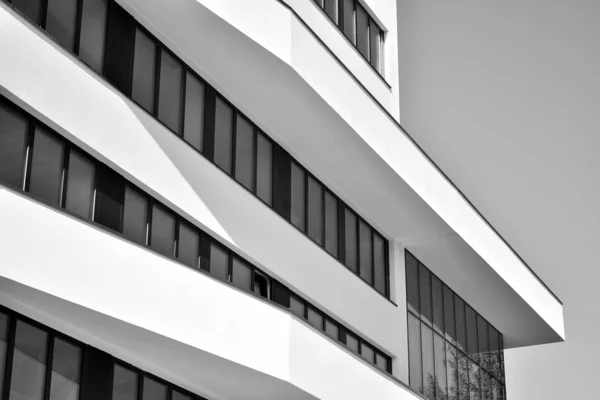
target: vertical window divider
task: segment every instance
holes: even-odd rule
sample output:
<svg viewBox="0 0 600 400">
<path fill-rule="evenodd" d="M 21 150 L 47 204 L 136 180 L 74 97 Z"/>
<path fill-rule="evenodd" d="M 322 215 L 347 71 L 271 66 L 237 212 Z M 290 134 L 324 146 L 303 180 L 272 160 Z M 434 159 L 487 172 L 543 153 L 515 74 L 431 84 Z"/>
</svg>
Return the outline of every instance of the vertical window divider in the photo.
<svg viewBox="0 0 600 400">
<path fill-rule="evenodd" d="M 23 190 L 27 192 L 29 191 L 29 189 L 31 178 L 31 169 L 33 152 L 35 129 L 35 121 L 31 116 L 27 121 L 27 151 L 25 161 L 25 168 L 23 182 Z"/>
<path fill-rule="evenodd" d="M 187 76 L 187 68 L 185 63 L 181 62 L 181 67 L 182 65 L 181 71 L 182 75 L 181 80 L 181 88 L 180 92 L 181 104 L 179 112 L 180 112 L 179 127 L 178 136 L 182 138 L 184 137 L 185 117 L 186 117 L 185 113 L 186 105 L 185 106 L 186 98 Z"/>
<path fill-rule="evenodd" d="M 51 331 L 47 331 L 47 335 L 46 352 L 47 350 L 46 359 L 45 382 L 43 397 L 44 400 L 49 400 L 50 396 L 51 386 L 52 370 L 54 347 L 54 339 L 55 335 L 53 335 Z"/>
<path fill-rule="evenodd" d="M 304 203 L 304 233 L 308 234 L 309 218 L 309 176 L 308 171 L 298 164 L 297 164 L 304 172 L 304 198 L 305 196 Z"/>
<path fill-rule="evenodd" d="M 69 144 L 65 143 L 63 158 L 62 162 L 63 166 L 61 196 L 59 203 L 60 208 L 65 208 L 66 206 L 67 183 L 68 179 L 68 171 L 69 167 L 72 148 Z"/>
<path fill-rule="evenodd" d="M 16 324 L 17 318 L 13 315 L 9 315 L 8 337 L 7 344 L 7 351 L 5 363 L 4 379 L 1 396 L 2 395 L 1 399 L 9 399 L 11 382 L 12 376 L 12 369 L 14 354 L 15 344 L 16 328 Z"/>
<path fill-rule="evenodd" d="M 42 0 L 41 3 L 42 3 L 40 9 L 40 20 L 39 25 L 42 29 L 46 30 L 46 23 L 48 8 L 48 0 Z"/>
<path fill-rule="evenodd" d="M 161 44 L 157 42 L 153 35 L 148 34 L 148 38 L 151 39 L 156 48 L 155 55 L 155 72 L 153 92 L 154 98 L 153 109 L 151 115 L 158 119 L 159 96 L 160 84 L 161 63 L 162 53 L 164 51 Z"/>
<path fill-rule="evenodd" d="M 255 285 L 255 273 L 256 275 L 255 268 L 253 267 L 251 267 L 251 277 L 250 292 L 253 293 L 254 293 Z"/>
<path fill-rule="evenodd" d="M 90 159 L 90 161 L 94 166 L 94 175 L 92 185 L 93 190 L 92 191 L 91 214 L 91 221 L 93 222 L 95 219 L 96 206 L 97 198 L 97 182 L 98 172 L 101 167 L 102 167 L 100 163 L 94 159 Z"/>
<path fill-rule="evenodd" d="M 77 0 L 76 21 L 75 31 L 74 34 L 73 51 L 78 57 L 80 52 L 80 46 L 81 28 L 82 24 L 83 0 Z"/>
<path fill-rule="evenodd" d="M 317 179 L 313 178 L 321 188 L 321 228 L 321 236 L 323 242 L 319 244 L 327 253 L 326 246 L 326 194 L 327 190 Z"/>
<path fill-rule="evenodd" d="M 178 259 L 179 257 L 180 235 L 181 219 L 175 214 L 174 213 L 175 221 L 175 226 L 174 239 L 173 250 L 174 258 Z"/>
<path fill-rule="evenodd" d="M 151 245 L 152 222 L 152 215 L 155 201 L 151 198 L 147 197 L 147 215 L 146 242 L 146 246 L 150 247 Z"/>
<path fill-rule="evenodd" d="M 227 282 L 233 283 L 233 258 L 234 258 L 233 254 L 229 249 L 228 247 L 222 246 L 221 246 L 225 251 L 228 257 L 228 273 Z"/>
<path fill-rule="evenodd" d="M 145 379 L 144 378 L 144 374 L 139 372 L 137 369 L 133 369 L 133 371 L 136 375 L 138 391 L 137 394 L 137 400 L 143 400 L 144 384 Z"/>
<path fill-rule="evenodd" d="M 375 272 L 376 268 L 375 259 L 375 251 L 374 234 L 374 230 L 370 225 L 369 227 L 371 247 L 371 281 L 374 288 L 376 284 L 375 277 Z"/>
<path fill-rule="evenodd" d="M 338 260 L 344 265 L 346 265 L 345 244 L 345 234 L 346 236 L 345 227 L 345 210 L 346 208 L 344 203 L 339 198 L 338 200 L 337 220 L 338 224 Z"/>
<path fill-rule="evenodd" d="M 354 215 L 356 216 L 355 220 L 356 226 L 356 239 L 355 237 L 356 243 L 356 275 L 360 278 L 362 279 L 360 274 L 361 268 L 360 262 L 361 258 L 360 253 L 361 255 L 360 242 L 360 219 L 362 218 L 355 213 Z"/>
</svg>

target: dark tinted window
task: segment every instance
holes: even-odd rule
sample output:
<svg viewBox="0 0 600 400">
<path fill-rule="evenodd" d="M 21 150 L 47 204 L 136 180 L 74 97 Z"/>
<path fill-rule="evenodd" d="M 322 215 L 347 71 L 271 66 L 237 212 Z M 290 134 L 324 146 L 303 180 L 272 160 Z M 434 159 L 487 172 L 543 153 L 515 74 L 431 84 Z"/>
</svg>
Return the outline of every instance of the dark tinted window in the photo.
<svg viewBox="0 0 600 400">
<path fill-rule="evenodd" d="M 420 297 L 421 315 L 424 321 L 431 324 L 432 320 L 432 310 L 431 287 L 431 274 L 429 270 L 421 264 L 419 264 L 419 277 Z"/>
<path fill-rule="evenodd" d="M 325 249 L 335 257 L 337 258 L 338 254 L 338 203 L 336 198 L 332 194 L 325 190 Z"/>
<path fill-rule="evenodd" d="M 98 72 L 102 72 L 104 54 L 106 31 L 106 20 L 108 5 L 108 0 L 83 0 L 82 12 L 81 31 L 79 49 L 79 54 L 80 58 Z"/>
<path fill-rule="evenodd" d="M 363 358 L 371 363 L 375 362 L 374 356 L 375 357 L 374 351 L 372 347 L 369 345 L 363 342 L 361 346 L 361 354 Z"/>
<path fill-rule="evenodd" d="M 82 351 L 80 347 L 65 341 L 57 338 L 54 342 L 54 349 L 51 381 L 50 400 L 78 400 L 79 396 L 80 382 L 80 375 Z"/>
<path fill-rule="evenodd" d="M 462 299 L 455 295 L 455 303 L 456 325 L 457 344 L 460 350 L 466 351 L 467 347 L 466 330 L 465 308 L 465 304 Z"/>
<path fill-rule="evenodd" d="M 182 94 L 182 90 L 183 68 L 181 64 L 172 54 L 165 50 L 161 50 L 161 57 L 159 91 L 158 114 L 159 120 L 176 133 L 179 133 L 181 128 Z"/>
<path fill-rule="evenodd" d="M 339 329 L 338 324 L 328 319 L 326 319 L 325 324 L 325 332 L 332 338 L 336 340 L 338 340 L 339 336 Z"/>
<path fill-rule="evenodd" d="M 372 255 L 372 245 L 371 228 L 365 223 L 363 221 L 359 221 L 359 235 L 360 247 L 359 252 L 360 258 L 360 276 L 366 281 L 371 284 L 373 280 Z"/>
<path fill-rule="evenodd" d="M 136 102 L 150 113 L 154 112 L 155 75 L 156 61 L 156 44 L 151 38 L 138 28 L 135 37 L 135 47 L 133 71 L 132 92 L 132 97 Z"/>
<path fill-rule="evenodd" d="M 320 244 L 323 244 L 323 189 L 320 183 L 309 176 L 308 179 L 308 236 Z"/>
<path fill-rule="evenodd" d="M 477 331 L 478 335 L 478 349 L 480 354 L 481 360 L 481 365 L 485 367 L 489 367 L 489 341 L 488 324 L 481 316 L 477 315 L 477 323 L 478 327 Z"/>
<path fill-rule="evenodd" d="M 211 275 L 212 275 L 220 280 L 225 281 L 229 281 L 229 257 L 228 253 L 219 246 L 211 243 L 210 256 L 210 271 Z"/>
<path fill-rule="evenodd" d="M 3 387 L 3 382 L 5 371 L 5 366 L 7 351 L 7 342 L 8 328 L 9 318 L 6 314 L 0 313 L 0 394 Z"/>
<path fill-rule="evenodd" d="M 435 383 L 434 360 L 434 354 L 433 333 L 432 329 L 422 323 L 421 328 L 421 334 L 423 365 L 423 383 L 424 387 L 422 392 L 428 399 L 435 399 Z"/>
<path fill-rule="evenodd" d="M 78 0 L 48 0 L 46 16 L 46 31 L 57 40 L 59 44 L 69 51 L 73 51 L 74 49 L 75 34 L 76 20 Z"/>
<path fill-rule="evenodd" d="M 440 336 L 434 333 L 434 346 L 435 368 L 435 372 L 436 400 L 447 400 L 447 393 L 446 356 L 445 347 L 445 340 Z"/>
<path fill-rule="evenodd" d="M 125 182 L 119 175 L 104 166 L 98 165 L 96 169 L 95 177 L 96 183 L 96 198 L 95 205 L 94 220 L 99 223 L 116 231 L 120 232 L 124 201 L 125 187 Z"/>
<path fill-rule="evenodd" d="M 254 274 L 253 285 L 254 283 L 253 292 L 256 294 L 261 296 L 265 298 L 269 298 L 269 294 L 272 292 L 269 290 L 270 284 L 270 280 L 265 276 L 258 271 L 254 270 L 253 276 Z M 272 300 L 281 303 L 286 300 L 280 295 L 276 300 L 274 293 Z M 288 307 L 287 301 L 285 306 Z M 280 291 L 279 294 L 283 294 Z"/>
<path fill-rule="evenodd" d="M 257 186 L 256 193 L 259 198 L 269 205 L 272 205 L 272 180 L 273 176 L 272 171 L 272 159 L 273 155 L 271 142 L 261 134 L 257 132 Z"/>
<path fill-rule="evenodd" d="M 232 163 L 232 144 L 233 122 L 233 110 L 227 103 L 217 96 L 216 101 L 215 126 L 214 151 L 214 162 L 227 173 L 231 175 Z"/>
<path fill-rule="evenodd" d="M 30 400 L 42 400 L 43 396 L 46 368 L 47 333 L 38 328 L 21 321 L 17 321 L 14 352 L 13 357 L 12 373 L 9 400 L 16 400 L 25 399 Z"/>
<path fill-rule="evenodd" d="M 356 29 L 357 42 L 356 44 L 358 49 L 363 56 L 368 60 L 369 58 L 369 35 L 368 31 L 369 23 L 369 16 L 361 5 L 357 3 L 356 14 L 356 18 L 357 22 Z"/>
<path fill-rule="evenodd" d="M 345 209 L 344 214 L 344 225 L 345 233 L 344 231 L 345 255 L 345 263 L 347 267 L 356 273 L 358 270 L 358 244 L 357 221 L 356 215 L 350 209 Z"/>
<path fill-rule="evenodd" d="M 112 400 L 137 400 L 138 384 L 138 377 L 136 373 L 119 365 L 114 365 L 113 391 Z"/>
<path fill-rule="evenodd" d="M 471 361 L 469 361 L 469 382 L 470 400 L 482 400 L 481 394 L 480 369 L 478 365 Z"/>
<path fill-rule="evenodd" d="M 323 330 L 323 317 L 321 313 L 317 310 L 309 306 L 308 309 L 308 321 L 311 325 L 319 330 Z"/>
<path fill-rule="evenodd" d="M 380 71 L 382 70 L 381 65 L 380 52 L 381 54 L 381 31 L 377 25 L 371 19 L 370 28 L 370 60 L 371 64 L 376 70 Z"/>
<path fill-rule="evenodd" d="M 148 203 L 146 197 L 140 194 L 127 186 L 125 196 L 123 222 L 123 233 L 125 237 L 140 244 L 146 244 L 147 228 L 147 211 Z"/>
<path fill-rule="evenodd" d="M 454 295 L 452 291 L 445 285 L 443 285 L 444 324 L 445 327 L 446 339 L 454 343 L 456 339 L 455 317 L 454 306 Z"/>
<path fill-rule="evenodd" d="M 46 203 L 57 207 L 60 203 L 62 189 L 63 161 L 64 146 L 62 142 L 58 140 L 46 132 L 44 128 L 38 126 L 35 133 L 31 171 L 31 176 L 29 186 L 29 191 Z"/>
<path fill-rule="evenodd" d="M 466 305 L 466 311 L 467 341 L 467 350 L 469 355 L 473 357 L 477 357 L 478 350 L 477 327 L 477 322 L 476 315 L 473 309 L 468 305 Z"/>
<path fill-rule="evenodd" d="M 337 24 L 338 20 L 338 0 L 325 0 L 325 10 L 328 16 Z"/>
<path fill-rule="evenodd" d="M 177 256 L 179 260 L 188 265 L 195 267 L 199 267 L 199 252 L 200 238 L 196 229 L 181 221 L 179 225 L 178 246 L 178 251 Z"/>
<path fill-rule="evenodd" d="M 232 261 L 232 281 L 234 285 L 246 291 L 250 292 L 252 283 L 252 272 L 249 266 L 245 263 L 234 257 Z"/>
<path fill-rule="evenodd" d="M 359 353 L 359 343 L 358 338 L 354 335 L 348 332 L 346 334 L 346 346 L 353 352 L 357 354 Z"/>
<path fill-rule="evenodd" d="M 254 128 L 248 120 L 238 114 L 236 128 L 235 166 L 235 179 L 248 189 L 252 191 L 254 190 L 254 168 L 255 164 L 254 135 Z"/>
<path fill-rule="evenodd" d="M 183 394 L 179 392 L 175 391 L 172 392 L 171 400 L 192 400 L 191 396 Z"/>
<path fill-rule="evenodd" d="M 354 44 L 356 43 L 356 38 L 355 15 L 354 0 L 344 0 L 342 5 L 343 9 L 343 31 L 347 38 Z"/>
<path fill-rule="evenodd" d="M 21 189 L 23 182 L 23 177 L 25 162 L 25 154 L 27 134 L 27 119 L 22 115 L 0 102 L 0 161 L 0 180 Z"/>
<path fill-rule="evenodd" d="M 291 312 L 300 318 L 303 319 L 305 318 L 305 305 L 303 301 L 292 295 L 290 298 L 290 308 Z"/>
<path fill-rule="evenodd" d="M 377 353 L 376 356 L 376 361 L 375 359 L 376 366 L 382 370 L 387 371 L 387 361 L 386 357 L 385 357 L 379 353 Z"/>
<path fill-rule="evenodd" d="M 419 315 L 420 311 L 419 300 L 419 272 L 418 261 L 410 253 L 406 252 L 405 264 L 406 270 L 406 280 L 407 302 L 408 309 L 417 315 Z"/>
<path fill-rule="evenodd" d="M 11 2 L 14 7 L 33 22 L 39 25 L 41 18 L 41 14 L 42 0 L 12 0 Z"/>
<path fill-rule="evenodd" d="M 449 399 L 458 400 L 459 398 L 459 394 L 458 390 L 459 386 L 459 380 L 457 360 L 457 352 L 456 348 L 451 345 L 446 344 L 446 357 L 447 377 L 448 393 Z"/>
<path fill-rule="evenodd" d="M 494 327 L 490 326 L 488 331 L 489 331 L 490 360 L 490 366 L 489 370 L 497 379 L 501 379 L 500 353 L 499 341 L 499 337 L 498 332 Z"/>
<path fill-rule="evenodd" d="M 203 151 L 204 123 L 205 91 L 205 85 L 191 73 L 187 72 L 186 81 L 185 108 L 184 131 L 183 136 L 186 141 L 199 151 Z"/>
<path fill-rule="evenodd" d="M 175 228 L 175 219 L 172 214 L 161 207 L 154 204 L 152 211 L 151 236 L 150 244 L 152 248 L 167 256 L 173 256 L 174 252 Z"/>
<path fill-rule="evenodd" d="M 459 400 L 469 400 L 469 375 L 468 360 L 466 356 L 461 352 L 457 352 L 458 364 L 459 388 Z"/>
<path fill-rule="evenodd" d="M 443 293 L 442 282 L 434 275 L 432 275 L 432 294 L 433 316 L 433 326 L 435 331 L 440 334 L 444 334 L 444 318 L 443 297 Z"/>
<path fill-rule="evenodd" d="M 385 244 L 384 240 L 381 236 L 374 232 L 373 235 L 373 243 L 374 265 L 374 274 L 375 282 L 374 280 L 375 289 L 381 293 L 381 294 L 386 295 L 386 286 L 387 281 L 386 264 L 386 255 Z"/>
<path fill-rule="evenodd" d="M 408 333 L 409 355 L 409 376 L 410 386 L 416 391 L 421 392 L 422 384 L 422 369 L 421 346 L 421 322 L 410 313 L 408 315 Z"/>
<path fill-rule="evenodd" d="M 145 376 L 143 384 L 143 400 L 167 400 L 167 388 L 165 385 Z"/>
<path fill-rule="evenodd" d="M 68 178 L 67 182 L 65 208 L 70 211 L 79 216 L 87 219 L 91 219 L 94 188 L 94 183 L 95 167 L 94 163 L 89 160 L 76 151 L 71 150 L 69 157 Z"/>
<path fill-rule="evenodd" d="M 291 164 L 291 222 L 297 227 L 304 232 L 305 231 L 306 213 L 306 176 L 304 170 L 293 161 Z"/>
<path fill-rule="evenodd" d="M 132 87 L 132 73 L 134 58 L 136 38 L 136 23 L 132 16 L 115 2 L 111 2 L 108 10 L 107 25 L 107 34 L 106 39 L 103 72 L 104 76 L 126 95 L 131 97 Z"/>
</svg>

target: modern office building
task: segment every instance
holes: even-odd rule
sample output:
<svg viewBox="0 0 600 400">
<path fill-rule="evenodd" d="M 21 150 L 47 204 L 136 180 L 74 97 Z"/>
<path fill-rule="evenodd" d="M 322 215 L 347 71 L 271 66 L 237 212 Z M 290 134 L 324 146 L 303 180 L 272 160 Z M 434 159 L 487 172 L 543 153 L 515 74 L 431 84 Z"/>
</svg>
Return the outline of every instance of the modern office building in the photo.
<svg viewBox="0 0 600 400">
<path fill-rule="evenodd" d="M 564 341 L 562 303 L 400 126 L 397 35 L 395 0 L 1 0 L 0 5 L 0 400 L 271 400 L 317 399 L 400 400 L 407 399 L 496 400 L 505 398 L 503 349 Z"/>
</svg>

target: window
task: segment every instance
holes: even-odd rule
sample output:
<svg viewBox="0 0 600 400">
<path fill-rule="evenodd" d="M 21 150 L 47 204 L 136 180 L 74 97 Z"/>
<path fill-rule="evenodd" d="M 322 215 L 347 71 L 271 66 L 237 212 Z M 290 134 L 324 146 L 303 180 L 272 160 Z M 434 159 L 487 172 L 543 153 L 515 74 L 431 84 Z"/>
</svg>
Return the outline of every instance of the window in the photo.
<svg viewBox="0 0 600 400">
<path fill-rule="evenodd" d="M 447 382 L 446 359 L 445 342 L 443 338 L 437 334 L 434 334 L 434 347 L 435 369 L 435 384 L 436 400 L 445 400 L 448 398 L 447 391 Z"/>
<path fill-rule="evenodd" d="M 308 236 L 322 246 L 323 240 L 323 189 L 320 183 L 311 177 L 309 175 L 308 180 Z"/>
<path fill-rule="evenodd" d="M 65 207 L 66 209 L 83 218 L 88 219 L 92 219 L 92 208 L 94 189 L 94 185 L 95 165 L 79 153 L 71 149 L 69 157 L 66 192 L 66 200 Z"/>
<path fill-rule="evenodd" d="M 196 230 L 185 222 L 180 222 L 179 226 L 177 259 L 190 266 L 197 268 L 199 267 L 199 256 L 200 236 Z"/>
<path fill-rule="evenodd" d="M 463 300 L 459 297 L 455 295 L 455 300 L 456 326 L 457 340 L 457 344 L 460 350 L 465 351 L 467 350 L 467 338 L 466 329 L 465 308 L 465 304 Z"/>
<path fill-rule="evenodd" d="M 346 332 L 346 346 L 353 352 L 357 354 L 359 354 L 359 343 L 358 338 L 354 335 L 348 332 Z"/>
<path fill-rule="evenodd" d="M 214 160 L 215 164 L 225 171 L 227 174 L 231 175 L 232 165 L 232 146 L 233 124 L 233 109 L 223 100 L 217 96 L 216 101 L 214 151 Z"/>
<path fill-rule="evenodd" d="M 186 79 L 185 107 L 184 128 L 183 137 L 188 143 L 201 152 L 203 151 L 204 125 L 205 88 L 204 84 L 190 72 L 187 72 Z"/>
<path fill-rule="evenodd" d="M 411 388 L 416 391 L 421 392 L 422 382 L 422 373 L 421 350 L 421 325 L 419 321 L 416 317 L 409 313 L 408 316 L 408 331 L 409 353 L 409 380 Z"/>
<path fill-rule="evenodd" d="M 177 391 L 173 390 L 171 397 L 171 400 L 192 400 L 190 396 L 188 395 L 183 394 Z"/>
<path fill-rule="evenodd" d="M 123 232 L 124 236 L 131 240 L 140 244 L 146 244 L 147 230 L 147 218 L 148 202 L 145 197 L 129 187 L 127 187 L 125 193 L 123 224 Z"/>
<path fill-rule="evenodd" d="M 458 352 L 457 359 L 458 357 L 458 365 L 459 387 L 459 400 L 469 400 L 469 373 L 468 360 L 466 355 L 462 352 Z"/>
<path fill-rule="evenodd" d="M 8 330 L 9 318 L 5 313 L 0 313 L 0 393 L 2 393 L 3 385 L 3 381 L 5 373 L 5 367 L 7 351 L 8 341 Z"/>
<path fill-rule="evenodd" d="M 419 263 L 419 277 L 420 297 L 420 301 L 421 315 L 424 321 L 431 324 L 432 320 L 431 280 L 431 273 L 426 267 Z"/>
<path fill-rule="evenodd" d="M 39 26 L 41 20 L 41 16 L 42 0 L 12 0 L 11 2 L 14 7 L 33 22 Z"/>
<path fill-rule="evenodd" d="M 343 32 L 348 39 L 354 44 L 356 44 L 356 37 L 355 14 L 355 5 L 354 7 L 355 0 L 342 0 L 343 2 L 342 6 L 343 18 Z"/>
<path fill-rule="evenodd" d="M 442 284 L 438 277 L 433 275 L 432 276 L 431 284 L 432 292 L 433 318 L 433 327 L 436 332 L 440 334 L 444 334 L 444 316 L 443 293 Z"/>
<path fill-rule="evenodd" d="M 155 41 L 138 28 L 135 34 L 135 48 L 133 70 L 132 93 L 132 98 L 143 108 L 150 113 L 154 114 L 154 105 L 156 54 L 156 46 Z"/>
<path fill-rule="evenodd" d="M 344 212 L 344 217 L 345 221 L 344 225 L 345 229 L 345 263 L 348 268 L 357 274 L 358 268 L 358 248 L 357 217 L 352 211 L 346 208 Z"/>
<path fill-rule="evenodd" d="M 60 206 L 62 187 L 63 163 L 64 145 L 58 140 L 52 136 L 43 128 L 39 126 L 36 128 L 34 140 L 30 181 L 29 184 L 29 191 L 34 195 L 49 205 Z"/>
<path fill-rule="evenodd" d="M 369 226 L 365 223 L 363 221 L 359 221 L 359 233 L 360 247 L 359 251 L 360 257 L 360 275 L 367 283 L 372 284 L 373 280 L 372 251 L 372 243 L 371 230 Z"/>
<path fill-rule="evenodd" d="M 370 62 L 373 67 L 378 71 L 382 71 L 381 59 L 380 55 L 381 51 L 381 37 L 382 33 L 380 29 L 373 20 L 371 20 L 369 29 L 370 33 Z"/>
<path fill-rule="evenodd" d="M 254 189 L 254 168 L 255 164 L 254 133 L 254 128 L 250 122 L 242 116 L 237 114 L 236 135 L 235 158 L 235 179 L 252 192 Z"/>
<path fill-rule="evenodd" d="M 253 292 L 258 295 L 265 298 L 269 299 L 270 293 L 271 293 L 270 288 L 270 279 L 255 269 L 253 272 L 254 277 L 253 284 Z M 276 301 L 274 298 L 271 300 Z M 288 306 L 286 303 L 286 307 Z M 280 286 L 282 285 L 277 285 Z"/>
<path fill-rule="evenodd" d="M 136 40 L 136 23 L 132 16 L 130 15 L 120 6 L 116 2 L 112 1 L 108 10 L 106 39 L 105 46 L 104 63 L 102 71 L 106 78 L 127 96 L 131 97 L 132 93 L 132 73 L 134 61 L 134 57 L 136 52 L 135 48 Z M 140 43 L 144 43 L 140 33 L 137 37 Z M 140 62 L 138 62 L 138 70 L 144 66 L 140 64 L 142 57 L 140 57 Z M 153 72 L 154 63 L 150 66 Z M 138 77 L 141 75 L 147 76 L 138 72 Z M 144 84 L 143 79 L 138 83 Z M 153 75 L 147 77 L 153 79 Z M 152 46 L 149 50 L 154 51 Z M 137 49 L 141 53 L 142 49 Z M 139 88 L 137 92 L 139 96 Z"/>
<path fill-rule="evenodd" d="M 182 102 L 182 90 L 183 68 L 180 62 L 168 51 L 162 49 L 161 54 L 160 76 L 159 87 L 158 116 L 159 120 L 176 133 L 180 134 L 181 124 Z"/>
<path fill-rule="evenodd" d="M 101 73 L 104 59 L 104 55 L 108 4 L 108 0 L 83 0 L 82 11 L 81 29 L 79 49 L 79 55 L 81 59 L 97 72 Z"/>
<path fill-rule="evenodd" d="M 165 385 L 145 376 L 143 384 L 143 400 L 167 400 L 167 388 Z"/>
<path fill-rule="evenodd" d="M 416 315 L 420 315 L 419 292 L 419 272 L 418 261 L 411 254 L 407 252 L 405 261 L 406 275 L 406 281 L 407 301 L 408 309 Z"/>
<path fill-rule="evenodd" d="M 96 169 L 95 177 L 96 185 L 96 196 L 95 203 L 94 220 L 102 225 L 112 229 L 117 232 L 121 231 L 122 218 L 125 192 L 125 183 L 122 177 L 106 167 L 98 165 Z"/>
<path fill-rule="evenodd" d="M 447 375 L 448 397 L 451 399 L 459 400 L 459 380 L 457 360 L 457 354 L 458 350 L 447 342 L 446 347 L 446 359 Z"/>
<path fill-rule="evenodd" d="M 375 363 L 374 354 L 375 354 L 373 348 L 369 345 L 365 343 L 362 343 L 361 348 L 361 354 L 364 359 L 371 363 Z"/>
<path fill-rule="evenodd" d="M 356 44 L 359 51 L 368 61 L 369 59 L 369 35 L 368 31 L 369 27 L 369 16 L 361 5 L 357 3 L 356 6 L 356 30 L 357 42 Z"/>
<path fill-rule="evenodd" d="M 23 399 L 34 400 L 42 400 L 44 391 L 44 387 L 46 368 L 47 333 L 38 328 L 19 320 L 17 321 L 11 380 L 10 393 L 9 400 L 19 400 Z"/>
<path fill-rule="evenodd" d="M 338 22 L 338 0 L 325 0 L 325 4 L 324 4 L 327 15 L 331 18 L 333 22 L 337 24 Z"/>
<path fill-rule="evenodd" d="M 256 193 L 258 197 L 268 205 L 272 205 L 272 159 L 273 155 L 271 142 L 261 134 L 257 132 L 257 189 Z"/>
<path fill-rule="evenodd" d="M 67 49 L 69 51 L 74 51 L 75 34 L 78 0 L 48 0 L 46 15 L 46 22 L 45 27 L 46 31 L 58 41 L 60 45 Z"/>
<path fill-rule="evenodd" d="M 252 283 L 252 271 L 250 267 L 245 263 L 234 257 L 232 261 L 232 283 L 239 288 L 249 292 L 251 291 Z"/>
<path fill-rule="evenodd" d="M 339 340 L 339 329 L 338 324 L 328 319 L 326 319 L 325 322 L 325 332 L 332 338 L 336 340 Z"/>
<path fill-rule="evenodd" d="M 338 203 L 336 198 L 329 192 L 325 190 L 325 249 L 335 257 L 337 258 L 338 254 Z"/>
<path fill-rule="evenodd" d="M 56 338 L 54 341 L 54 349 L 52 367 L 51 385 L 50 396 L 50 400 L 78 400 L 80 387 L 80 374 L 82 355 L 82 351 L 80 347 L 72 344 L 64 340 Z"/>
<path fill-rule="evenodd" d="M 387 282 L 386 251 L 384 239 L 378 234 L 374 232 L 373 235 L 373 243 L 374 265 L 374 283 L 376 290 L 382 294 L 382 295 L 387 296 Z"/>
<path fill-rule="evenodd" d="M 175 219 L 173 215 L 161 207 L 154 204 L 152 211 L 151 235 L 150 244 L 152 248 L 167 256 L 173 256 L 174 252 L 175 230 Z"/>
<path fill-rule="evenodd" d="M 478 349 L 477 328 L 477 324 L 476 315 L 473 309 L 468 305 L 466 305 L 466 312 L 465 310 L 467 329 L 467 351 L 470 356 L 478 360 Z"/>
<path fill-rule="evenodd" d="M 444 319 L 446 339 L 452 343 L 455 343 L 456 337 L 455 319 L 454 302 L 454 296 L 452 291 L 445 285 L 443 285 L 443 292 L 444 314 Z"/>
<path fill-rule="evenodd" d="M 291 296 L 290 301 L 290 308 L 291 312 L 300 318 L 303 319 L 305 318 L 305 305 L 303 301 L 299 299 L 295 296 Z"/>
<path fill-rule="evenodd" d="M 426 325 L 421 325 L 422 360 L 423 372 L 423 390 L 420 392 L 430 399 L 435 399 L 435 383 L 434 360 L 433 330 Z"/>
<path fill-rule="evenodd" d="M 114 366 L 113 391 L 112 400 L 137 400 L 138 386 L 138 377 L 136 373 L 117 364 Z"/>
<path fill-rule="evenodd" d="M 229 275 L 229 254 L 219 246 L 211 243 L 210 254 L 210 272 L 213 276 L 222 281 L 228 281 Z"/>
<path fill-rule="evenodd" d="M 304 233 L 306 229 L 306 175 L 303 169 L 296 163 L 292 161 L 291 166 L 291 222 Z"/>
<path fill-rule="evenodd" d="M 322 314 L 313 308 L 309 306 L 308 309 L 308 321 L 311 325 L 319 330 L 323 330 L 323 318 Z"/>
<path fill-rule="evenodd" d="M 481 393 L 480 370 L 479 366 L 475 363 L 469 360 L 469 380 L 470 400 L 482 400 Z"/>
<path fill-rule="evenodd" d="M 19 188 L 22 188 L 25 163 L 25 157 L 27 138 L 27 119 L 21 114 L 4 103 L 0 102 L 0 161 L 0 181 L 4 182 Z"/>
</svg>

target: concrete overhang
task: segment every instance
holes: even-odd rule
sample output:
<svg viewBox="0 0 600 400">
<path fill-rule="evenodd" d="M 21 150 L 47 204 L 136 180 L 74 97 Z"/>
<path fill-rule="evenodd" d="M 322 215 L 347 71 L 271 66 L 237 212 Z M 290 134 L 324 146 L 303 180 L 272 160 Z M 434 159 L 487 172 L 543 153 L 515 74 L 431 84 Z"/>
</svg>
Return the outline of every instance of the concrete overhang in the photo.
<svg viewBox="0 0 600 400">
<path fill-rule="evenodd" d="M 252 12 L 247 12 L 247 0 L 218 1 L 173 0 L 166 9 L 162 0 L 119 0 L 122 5 L 169 47 L 362 215 L 391 239 L 399 240 L 445 282 L 504 334 L 506 348 L 554 342 L 564 340 L 563 305 L 407 135 L 393 118 L 376 102 L 371 90 L 350 72 L 355 67 L 342 64 L 314 33 L 294 9 L 293 2 L 266 0 L 253 2 Z"/>
</svg>

